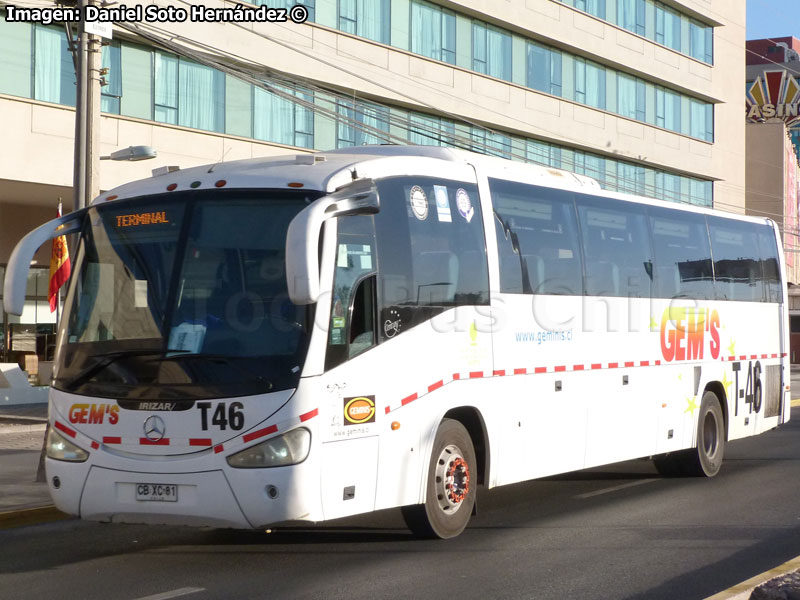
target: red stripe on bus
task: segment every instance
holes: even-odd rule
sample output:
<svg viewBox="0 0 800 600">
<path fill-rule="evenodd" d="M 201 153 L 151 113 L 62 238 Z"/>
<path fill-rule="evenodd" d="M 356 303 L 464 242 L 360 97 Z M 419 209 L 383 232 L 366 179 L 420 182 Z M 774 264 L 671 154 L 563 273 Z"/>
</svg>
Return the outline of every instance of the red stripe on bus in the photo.
<svg viewBox="0 0 800 600">
<path fill-rule="evenodd" d="M 602 369 L 602 364 L 600 363 L 594 363 L 591 365 L 591 369 L 595 370 L 600 369 Z"/>
<path fill-rule="evenodd" d="M 318 414 L 318 409 L 314 409 L 314 410 L 308 412 L 300 416 L 300 421 L 303 422 L 307 421 L 317 416 Z"/>
<path fill-rule="evenodd" d="M 54 426 L 57 429 L 68 435 L 73 438 L 77 437 L 76 436 L 76 432 L 70 428 L 64 425 L 57 421 L 55 421 Z"/>
<path fill-rule="evenodd" d="M 522 375 L 527 374 L 527 368 L 515 368 L 514 370 L 514 374 L 517 375 Z"/>
<path fill-rule="evenodd" d="M 102 442 L 103 440 L 103 444 L 121 444 L 122 442 L 121 437 L 115 436 L 104 436 Z"/>
<path fill-rule="evenodd" d="M 778 354 L 776 353 L 775 353 L 771 355 L 771 358 L 778 358 Z"/>
<path fill-rule="evenodd" d="M 625 367 L 632 367 L 634 366 L 634 362 L 630 361 L 626 361 L 625 363 Z"/>
<path fill-rule="evenodd" d="M 649 366 L 649 361 L 640 361 L 640 366 Z"/>
<path fill-rule="evenodd" d="M 768 357 L 768 355 L 766 354 L 762 354 L 761 357 L 763 359 L 767 359 Z"/>
<path fill-rule="evenodd" d="M 433 384 L 428 386 L 428 392 L 430 393 L 442 387 L 444 384 L 443 380 L 439 380 L 439 381 Z"/>
<path fill-rule="evenodd" d="M 100 446 L 98 442 L 94 441 L 92 441 L 91 444 L 92 449 L 99 449 Z"/>
<path fill-rule="evenodd" d="M 581 371 L 585 369 L 584 365 L 574 365 L 573 368 L 574 371 Z"/>
<path fill-rule="evenodd" d="M 493 376 L 498 376 L 500 377 L 505 376 L 506 373 L 505 370 L 494 370 L 493 372 Z"/>
<path fill-rule="evenodd" d="M 214 452 L 217 453 L 221 453 L 224 449 L 223 443 L 218 445 L 214 447 Z"/>
<path fill-rule="evenodd" d="M 560 365 L 562 366 L 555 366 L 554 369 L 555 372 L 562 372 L 566 371 L 566 366 Z"/>
<path fill-rule="evenodd" d="M 661 360 L 656 360 L 655 363 L 656 366 L 659 366 L 661 364 Z"/>
<path fill-rule="evenodd" d="M 608 368 L 618 368 L 619 364 L 615 362 L 616 363 L 608 363 Z"/>
<path fill-rule="evenodd" d="M 255 439 L 269 435 L 278 431 L 277 425 L 272 425 L 268 427 L 248 434 L 243 436 L 243 442 L 247 443 Z"/>
<path fill-rule="evenodd" d="M 484 373 L 481 371 L 479 372 L 470 372 L 469 375 L 470 378 L 482 378 L 484 377 Z"/>
<path fill-rule="evenodd" d="M 754 360 L 758 358 L 758 355 L 751 355 L 751 360 Z"/>
<path fill-rule="evenodd" d="M 781 357 L 786 357 L 787 355 L 787 353 L 783 353 L 782 352 Z"/>
<path fill-rule="evenodd" d="M 140 438 L 139 442 L 141 446 L 142 445 L 166 446 L 170 445 L 170 438 L 163 438 L 157 441 L 153 441 L 146 438 Z"/>
<path fill-rule="evenodd" d="M 213 441 L 209 438 L 190 438 L 189 443 L 190 446 L 211 446 Z"/>
<path fill-rule="evenodd" d="M 547 368 L 545 367 L 536 367 L 533 371 L 537 374 L 545 373 L 547 372 Z"/>
<path fill-rule="evenodd" d="M 747 360 L 747 356 L 745 355 L 741 355 L 739 358 L 740 362 L 741 361 Z"/>
<path fill-rule="evenodd" d="M 404 406 L 418 399 L 418 395 L 419 394 L 415 393 L 405 398 L 401 401 L 401 406 Z"/>
<path fill-rule="evenodd" d="M 460 374 L 458 373 L 454 373 L 453 376 L 453 380 L 460 380 L 461 378 Z"/>
</svg>

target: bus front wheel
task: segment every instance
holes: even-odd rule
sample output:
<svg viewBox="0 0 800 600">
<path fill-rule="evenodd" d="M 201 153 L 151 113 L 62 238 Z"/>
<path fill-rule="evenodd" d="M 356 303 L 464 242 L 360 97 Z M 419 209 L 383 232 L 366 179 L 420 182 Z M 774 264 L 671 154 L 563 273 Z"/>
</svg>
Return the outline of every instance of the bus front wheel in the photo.
<svg viewBox="0 0 800 600">
<path fill-rule="evenodd" d="M 721 467 L 726 443 L 726 439 L 724 418 L 719 400 L 715 393 L 711 391 L 706 391 L 703 396 L 700 408 L 699 415 L 696 447 L 685 451 L 674 453 L 654 459 L 654 463 L 658 471 L 665 476 L 688 476 L 711 477 L 716 476 Z"/>
<path fill-rule="evenodd" d="M 402 514 L 409 529 L 419 537 L 448 539 L 459 535 L 465 528 L 471 516 L 475 502 L 477 482 L 477 466 L 474 448 L 468 432 L 460 422 L 450 419 L 443 419 L 437 431 L 429 463 L 426 490 L 426 498 L 424 504 L 403 507 Z"/>
</svg>

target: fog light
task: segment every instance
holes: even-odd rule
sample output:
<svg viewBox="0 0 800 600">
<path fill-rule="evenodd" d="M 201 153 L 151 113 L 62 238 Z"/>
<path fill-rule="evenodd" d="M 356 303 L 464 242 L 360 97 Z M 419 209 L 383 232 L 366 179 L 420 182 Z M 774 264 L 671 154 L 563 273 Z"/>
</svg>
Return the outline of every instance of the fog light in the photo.
<svg viewBox="0 0 800 600">
<path fill-rule="evenodd" d="M 267 485 L 265 489 L 267 494 L 270 499 L 275 499 L 278 497 L 279 493 L 278 489 L 275 486 L 271 485 Z"/>
<path fill-rule="evenodd" d="M 54 476 L 52 480 L 52 484 L 55 489 L 59 489 L 60 487 L 60 479 L 58 476 Z"/>
</svg>

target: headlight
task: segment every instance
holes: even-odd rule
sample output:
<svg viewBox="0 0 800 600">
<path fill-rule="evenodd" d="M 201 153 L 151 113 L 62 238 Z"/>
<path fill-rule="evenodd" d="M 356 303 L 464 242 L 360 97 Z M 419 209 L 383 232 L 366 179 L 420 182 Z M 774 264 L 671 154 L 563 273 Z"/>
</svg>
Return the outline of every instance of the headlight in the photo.
<svg viewBox="0 0 800 600">
<path fill-rule="evenodd" d="M 228 457 L 227 461 L 230 466 L 237 468 L 266 468 L 293 465 L 304 461 L 309 454 L 311 436 L 310 431 L 304 428 L 297 428 L 277 437 L 268 440 Z"/>
<path fill-rule="evenodd" d="M 64 461 L 79 462 L 86 461 L 89 455 L 86 451 L 66 439 L 51 427 L 48 432 L 46 447 L 46 456 L 52 459 Z"/>
</svg>

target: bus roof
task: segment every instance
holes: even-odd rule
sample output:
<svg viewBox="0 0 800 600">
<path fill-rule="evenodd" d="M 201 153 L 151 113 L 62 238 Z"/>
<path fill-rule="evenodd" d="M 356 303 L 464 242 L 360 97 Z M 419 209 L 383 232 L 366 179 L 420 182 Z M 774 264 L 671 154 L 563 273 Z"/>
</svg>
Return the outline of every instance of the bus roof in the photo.
<svg viewBox="0 0 800 600">
<path fill-rule="evenodd" d="M 99 195 L 92 204 L 102 203 L 106 201 L 162 193 L 167 191 L 211 188 L 223 180 L 225 188 L 287 188 L 289 183 L 302 184 L 302 188 L 329 192 L 352 179 L 351 172 L 361 164 L 382 159 L 405 157 L 416 157 L 471 164 L 524 171 L 537 174 L 543 185 L 600 187 L 593 179 L 566 171 L 491 157 L 463 150 L 428 146 L 373 145 L 304 154 L 246 159 L 182 169 L 175 167 L 163 167 L 154 170 L 152 177 L 124 184 Z"/>
<path fill-rule="evenodd" d="M 465 150 L 433 146 L 393 145 L 365 145 L 334 150 L 238 160 L 182 169 L 175 167 L 162 167 L 153 171 L 153 176 L 121 185 L 98 196 L 92 203 L 97 204 L 112 200 L 159 194 L 170 191 L 219 187 L 246 189 L 286 189 L 297 188 L 317 191 L 330 192 L 352 180 L 360 165 L 384 159 L 391 160 L 404 157 L 428 158 L 450 162 L 475 165 L 493 176 L 506 176 L 545 186 L 571 189 L 608 197 L 658 206 L 664 206 L 707 214 L 720 214 L 721 211 L 706 207 L 677 203 L 602 189 L 599 183 L 590 177 L 558 169 L 470 152 Z M 725 216 L 752 222 L 771 222 L 766 217 L 751 217 L 722 210 Z"/>
</svg>

